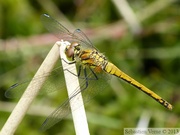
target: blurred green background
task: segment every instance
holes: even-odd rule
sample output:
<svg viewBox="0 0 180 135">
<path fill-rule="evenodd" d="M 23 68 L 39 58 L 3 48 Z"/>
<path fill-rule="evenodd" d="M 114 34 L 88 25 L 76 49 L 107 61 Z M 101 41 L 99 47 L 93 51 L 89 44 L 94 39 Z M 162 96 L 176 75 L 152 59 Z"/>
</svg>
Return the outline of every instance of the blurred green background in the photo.
<svg viewBox="0 0 180 135">
<path fill-rule="evenodd" d="M 0 128 L 2 128 L 14 107 L 18 99 L 9 99 L 4 96 L 4 92 L 14 83 L 25 80 L 32 77 L 53 45 L 58 39 L 45 29 L 40 20 L 40 14 L 47 13 L 60 22 L 73 32 L 74 28 L 79 28 L 86 33 L 89 38 L 98 49 L 108 57 L 108 59 L 123 71 L 155 92 L 171 103 L 174 107 L 171 112 L 140 91 L 119 79 L 112 78 L 110 85 L 85 106 L 91 135 L 118 135 L 123 134 L 123 128 L 136 128 L 140 125 L 156 128 L 161 128 L 165 127 L 176 128 L 180 127 L 180 121 L 179 117 L 180 113 L 180 87 L 179 83 L 180 79 L 180 4 L 179 0 L 128 0 L 129 7 L 123 0 L 98 0 L 94 1 L 88 0 L 65 0 L 67 1 L 59 0 L 30 0 L 1 0 L 0 3 Z M 47 134 L 70 135 L 75 134 L 73 121 L 67 117 L 59 123 L 43 133 L 38 130 L 45 119 L 62 101 L 61 97 L 65 98 L 63 94 L 49 95 L 50 94 L 37 97 L 29 111 L 19 126 L 15 134 L 20 135 L 34 135 Z M 133 10 L 132 14 L 128 13 Z"/>
</svg>

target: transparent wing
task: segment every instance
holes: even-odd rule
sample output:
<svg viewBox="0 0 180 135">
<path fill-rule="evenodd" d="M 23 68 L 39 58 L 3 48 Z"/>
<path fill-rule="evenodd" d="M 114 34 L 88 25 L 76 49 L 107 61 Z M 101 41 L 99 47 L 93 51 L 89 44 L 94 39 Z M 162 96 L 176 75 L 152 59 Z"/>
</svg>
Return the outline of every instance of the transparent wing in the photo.
<svg viewBox="0 0 180 135">
<path fill-rule="evenodd" d="M 46 29 L 60 39 L 67 40 L 70 42 L 78 42 L 83 46 L 86 48 L 94 48 L 92 44 L 88 38 L 80 29 L 77 29 L 73 32 L 75 33 L 72 33 L 60 23 L 47 14 L 42 14 L 41 16 L 41 20 Z"/>
<path fill-rule="evenodd" d="M 73 34 L 61 24 L 57 21 L 47 14 L 42 14 L 41 16 L 41 20 L 43 24 L 48 31 L 52 33 L 56 36 L 61 39 L 68 39 L 72 38 Z"/>
<path fill-rule="evenodd" d="M 80 30 L 81 29 L 76 29 L 73 34 L 74 36 L 78 37 L 78 38 L 77 42 L 81 42 L 79 43 L 86 49 L 93 49 L 91 48 L 95 49 L 95 48 L 92 43 L 89 39 L 85 34 L 85 33 Z"/>
<path fill-rule="evenodd" d="M 85 74 L 83 70 L 81 73 L 81 76 L 79 77 L 80 85 L 80 89 L 79 87 L 75 89 L 73 93 L 71 95 L 69 99 L 68 99 L 64 102 L 53 112 L 47 118 L 44 122 L 42 126 L 41 125 L 41 130 L 44 131 L 48 129 L 60 121 L 65 117 L 71 112 L 70 103 L 74 97 L 79 95 L 79 93 L 81 93 L 83 97 L 83 101 L 85 104 L 87 103 L 95 96 L 103 90 L 104 86 L 105 88 L 107 84 L 107 80 L 110 79 L 108 75 L 104 73 L 102 74 L 94 74 L 92 70 L 86 70 L 86 72 Z M 75 110 L 71 110 L 74 111 L 79 108 L 83 104 L 77 104 Z M 74 99 L 72 104 L 76 104 L 76 100 L 75 102 Z"/>
<path fill-rule="evenodd" d="M 84 70 L 80 68 L 81 66 L 77 64 L 77 68 L 80 73 L 79 78 L 80 88 L 75 88 L 69 99 L 66 99 L 55 111 L 46 119 L 41 128 L 43 131 L 49 128 L 54 125 L 68 115 L 71 111 L 69 102 L 76 96 L 81 92 L 82 92 L 83 100 L 84 103 L 87 103 L 95 96 L 105 87 L 106 87 L 107 82 L 105 82 L 109 79 L 109 75 L 103 72 L 102 74 L 95 74 L 93 70 L 90 70 L 90 68 L 86 68 L 86 72 L 84 72 Z M 35 86 L 38 85 L 38 80 L 43 78 L 47 76 L 48 78 L 42 87 L 40 91 L 39 95 L 50 93 L 59 90 L 61 91 L 60 95 L 61 97 L 62 91 L 66 92 L 66 88 L 65 84 L 63 71 L 62 67 L 58 65 L 58 67 L 54 69 L 51 73 L 46 73 L 31 80 L 25 81 L 21 83 L 17 83 L 13 85 L 6 91 L 5 95 L 9 98 L 20 97 L 29 83 L 31 81 L 33 81 L 33 87 L 37 87 Z M 29 94 L 27 98 L 35 94 L 33 92 L 29 93 Z M 75 109 L 75 110 L 79 108 L 81 105 L 79 104 Z M 68 69 L 69 73 L 73 69 Z"/>
<path fill-rule="evenodd" d="M 32 80 L 33 85 L 32 87 L 32 89 L 36 87 L 37 86 L 39 81 L 44 78 L 47 77 L 47 79 L 44 83 L 39 93 L 39 95 L 46 95 L 46 94 L 60 90 L 62 91 L 66 89 L 64 78 L 64 74 L 61 65 L 57 64 L 55 68 L 54 68 L 52 72 L 47 72 L 43 74 L 32 79 L 28 79 L 19 83 L 16 83 L 13 85 L 7 90 L 6 89 L 5 96 L 8 98 L 17 98 L 21 97 L 27 87 Z M 32 92 L 28 94 L 27 98 L 30 97 L 31 97 L 35 94 Z M 70 68 L 69 70 L 71 70 Z"/>
</svg>

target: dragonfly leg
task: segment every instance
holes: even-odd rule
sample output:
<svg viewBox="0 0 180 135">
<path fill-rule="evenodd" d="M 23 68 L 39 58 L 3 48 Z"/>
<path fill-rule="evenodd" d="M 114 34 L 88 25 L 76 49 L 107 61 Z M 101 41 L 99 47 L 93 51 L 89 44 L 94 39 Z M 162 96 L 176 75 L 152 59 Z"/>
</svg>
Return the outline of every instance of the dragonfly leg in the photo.
<svg viewBox="0 0 180 135">
<path fill-rule="evenodd" d="M 85 84 L 86 84 L 84 89 L 86 89 L 88 86 L 88 80 L 86 68 L 84 68 L 84 72 L 85 82 L 86 80 Z"/>
<path fill-rule="evenodd" d="M 62 58 L 62 60 L 68 64 L 73 64 L 77 62 L 75 60 L 69 61 L 68 62 Z"/>
<path fill-rule="evenodd" d="M 83 89 L 82 87 L 82 91 L 86 89 L 88 87 L 90 79 L 91 80 L 98 80 L 98 77 L 97 76 L 91 68 L 89 68 L 91 72 L 92 73 L 87 74 L 87 68 L 84 68 L 84 78 L 83 78 L 85 81 L 84 85 L 85 85 Z M 93 78 L 92 76 L 93 74 Z M 80 70 L 81 70 L 81 69 L 80 68 Z M 80 74 L 79 73 L 79 75 L 80 75 Z"/>
<path fill-rule="evenodd" d="M 85 77 L 81 77 L 80 74 L 81 76 L 81 72 L 82 66 L 80 65 L 78 70 L 78 74 L 76 74 L 72 73 L 69 69 L 64 69 L 74 75 L 80 79 L 85 79 Z"/>
<path fill-rule="evenodd" d="M 98 80 L 98 78 L 94 71 L 93 72 L 92 68 L 89 67 L 90 71 L 91 71 L 95 78 L 89 78 L 89 80 Z"/>
<path fill-rule="evenodd" d="M 80 64 L 78 71 L 78 77 L 80 77 L 81 70 L 82 66 Z"/>
</svg>

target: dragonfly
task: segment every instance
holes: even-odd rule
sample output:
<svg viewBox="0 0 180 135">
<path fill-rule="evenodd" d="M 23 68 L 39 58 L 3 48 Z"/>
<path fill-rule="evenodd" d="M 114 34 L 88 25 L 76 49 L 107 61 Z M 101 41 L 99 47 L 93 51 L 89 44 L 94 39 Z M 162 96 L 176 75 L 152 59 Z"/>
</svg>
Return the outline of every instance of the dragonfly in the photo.
<svg viewBox="0 0 180 135">
<path fill-rule="evenodd" d="M 85 103 L 87 102 L 101 91 L 99 90 L 92 89 L 93 86 L 97 86 L 96 88 L 100 89 L 108 83 L 104 82 L 109 79 L 109 76 L 114 76 L 119 78 L 130 84 L 154 99 L 166 108 L 170 110 L 173 108 L 171 104 L 155 93 L 122 71 L 116 66 L 112 63 L 108 61 L 104 54 L 99 52 L 97 48 L 96 49 L 88 38 L 80 29 L 76 29 L 72 34 L 69 30 L 56 20 L 47 14 L 41 15 L 41 20 L 44 25 L 48 31 L 52 33 L 60 39 L 66 40 L 70 42 L 70 45 L 67 45 L 65 52 L 67 58 L 73 62 L 77 64 L 78 71 L 77 75 L 80 81 L 80 87 L 76 88 L 71 95 L 69 99 L 65 100 L 59 107 L 48 116 L 41 127 L 41 130 L 45 130 L 51 127 L 60 121 L 71 112 L 69 103 L 72 99 L 80 93 L 83 93 L 83 98 Z M 11 95 L 11 92 L 21 89 L 17 87 L 22 87 L 24 83 L 18 83 L 11 86 L 6 92 L 5 96 Z M 49 76 L 53 75 L 62 70 L 60 67 L 51 72 L 53 73 L 47 75 Z M 43 75 L 38 78 L 35 78 L 33 81 L 36 83 L 37 80 L 41 78 L 46 75 Z M 103 86 L 98 84 L 103 83 Z M 69 72 L 71 72 L 69 68 Z"/>
</svg>

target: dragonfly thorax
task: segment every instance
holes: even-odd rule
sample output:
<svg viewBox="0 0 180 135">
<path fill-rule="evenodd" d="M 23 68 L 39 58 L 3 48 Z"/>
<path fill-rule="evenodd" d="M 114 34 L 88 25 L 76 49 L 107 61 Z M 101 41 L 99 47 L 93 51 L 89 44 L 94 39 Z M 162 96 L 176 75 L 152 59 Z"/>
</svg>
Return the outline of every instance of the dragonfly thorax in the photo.
<svg viewBox="0 0 180 135">
<path fill-rule="evenodd" d="M 106 66 L 108 62 L 105 56 L 97 51 L 96 49 L 83 49 L 85 50 L 80 50 L 79 56 L 78 57 L 80 61 L 83 65 L 91 67 L 93 69 L 94 69 L 95 72 L 99 72 L 103 71 Z"/>
</svg>

